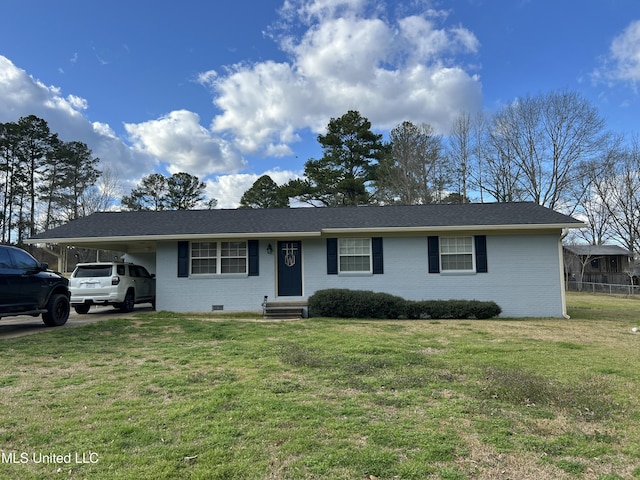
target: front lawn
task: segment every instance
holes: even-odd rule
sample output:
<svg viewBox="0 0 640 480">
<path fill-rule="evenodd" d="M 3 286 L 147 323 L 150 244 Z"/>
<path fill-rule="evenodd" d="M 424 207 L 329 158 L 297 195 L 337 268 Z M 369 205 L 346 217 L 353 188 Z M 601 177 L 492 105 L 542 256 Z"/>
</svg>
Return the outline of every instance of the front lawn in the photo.
<svg viewBox="0 0 640 480">
<path fill-rule="evenodd" d="M 1 341 L 0 353 L 0 479 L 22 479 L 360 479 L 631 479 L 640 477 L 640 334 L 631 333 L 632 326 L 640 326 L 640 300 L 572 294 L 568 295 L 570 319 L 401 321 L 314 319 L 284 322 L 174 314 L 158 312 Z"/>
</svg>

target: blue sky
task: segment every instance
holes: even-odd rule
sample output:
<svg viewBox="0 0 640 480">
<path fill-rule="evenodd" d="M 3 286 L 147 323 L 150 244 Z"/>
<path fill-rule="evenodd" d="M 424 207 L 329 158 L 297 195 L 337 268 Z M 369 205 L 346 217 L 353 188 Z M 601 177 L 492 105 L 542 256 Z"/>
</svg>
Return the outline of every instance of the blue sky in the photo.
<svg viewBox="0 0 640 480">
<path fill-rule="evenodd" d="M 0 6 L 0 122 L 14 121 L 30 113 L 44 118 L 63 139 L 85 141 L 106 167 L 118 173 L 124 193 L 143 176 L 151 173 L 187 171 L 207 181 L 209 197 L 218 198 L 220 208 L 235 208 L 243 192 L 261 175 L 268 172 L 279 184 L 301 174 L 305 160 L 322 155 L 316 138 L 332 117 L 338 117 L 350 109 L 359 110 L 381 134 L 405 120 L 429 123 L 446 136 L 451 121 L 459 112 L 493 111 L 521 96 L 565 89 L 580 92 L 602 113 L 611 129 L 626 135 L 640 134 L 640 3 L 636 0 L 478 0 L 433 1 L 303 0 L 210 2 L 205 0 L 88 2 L 84 0 L 3 0 Z"/>
</svg>

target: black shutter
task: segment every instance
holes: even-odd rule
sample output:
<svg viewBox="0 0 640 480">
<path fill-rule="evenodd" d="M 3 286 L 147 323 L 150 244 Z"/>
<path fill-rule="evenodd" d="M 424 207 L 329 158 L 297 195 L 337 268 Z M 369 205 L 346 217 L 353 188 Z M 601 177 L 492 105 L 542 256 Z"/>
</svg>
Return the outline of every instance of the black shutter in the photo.
<svg viewBox="0 0 640 480">
<path fill-rule="evenodd" d="M 248 248 L 248 276 L 259 276 L 259 240 L 248 240 L 247 244 Z"/>
<path fill-rule="evenodd" d="M 487 273 L 488 271 L 487 253 L 486 246 L 486 235 L 474 236 L 475 245 L 476 265 L 476 273 Z"/>
<path fill-rule="evenodd" d="M 178 241 L 178 256 L 177 277 L 189 277 L 189 241 Z"/>
<path fill-rule="evenodd" d="M 383 274 L 383 241 L 382 237 L 373 237 L 372 240 L 373 267 L 373 274 Z"/>
<path fill-rule="evenodd" d="M 439 258 L 439 236 L 428 236 L 428 273 L 440 273 Z"/>
<path fill-rule="evenodd" d="M 332 275 L 338 275 L 338 242 L 337 238 L 326 238 L 327 258 L 327 274 Z"/>
</svg>

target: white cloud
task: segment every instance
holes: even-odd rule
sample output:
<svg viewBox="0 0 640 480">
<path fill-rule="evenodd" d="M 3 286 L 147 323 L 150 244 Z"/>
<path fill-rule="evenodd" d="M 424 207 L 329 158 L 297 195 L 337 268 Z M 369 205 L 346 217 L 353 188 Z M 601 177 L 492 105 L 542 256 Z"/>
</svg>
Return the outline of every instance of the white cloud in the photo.
<svg viewBox="0 0 640 480">
<path fill-rule="evenodd" d="M 74 109 L 79 111 L 88 109 L 88 103 L 86 99 L 74 95 L 70 95 L 68 96 L 67 97 L 67 101 Z"/>
<path fill-rule="evenodd" d="M 640 19 L 632 22 L 624 29 L 622 33 L 613 39 L 609 49 L 609 54 L 603 61 L 603 65 L 594 71 L 592 76 L 596 81 L 617 82 L 629 82 L 635 87 L 640 81 Z"/>
<path fill-rule="evenodd" d="M 131 181 L 140 178 L 142 172 L 146 174 L 153 171 L 154 161 L 151 157 L 137 153 L 119 139 L 108 125 L 99 123 L 91 123 L 82 113 L 89 106 L 86 100 L 73 94 L 63 98 L 60 88 L 53 86 L 47 86 L 13 64 L 9 59 L 0 55 L 0 96 L 2 103 L 0 110 L 0 122 L 15 122 L 21 117 L 33 114 L 46 120 L 51 131 L 57 133 L 63 141 L 82 141 L 91 148 L 95 156 L 99 157 L 103 166 L 108 166 L 117 171 L 125 189 L 131 186 Z"/>
<path fill-rule="evenodd" d="M 453 117 L 462 110 L 473 111 L 481 107 L 481 88 L 479 79 L 462 68 L 461 56 L 478 53 L 479 45 L 474 34 L 460 25 L 450 28 L 443 26 L 447 19 L 447 12 L 424 9 L 420 12 L 403 5 L 401 15 L 392 15 L 381 0 L 284 0 L 279 23 L 267 32 L 286 56 L 286 61 L 267 60 L 253 63 L 241 63 L 202 72 L 196 78 L 199 83 L 211 89 L 215 106 L 221 111 L 206 128 L 196 113 L 186 110 L 176 110 L 145 122 L 124 124 L 128 137 L 120 139 L 110 125 L 88 120 L 89 101 L 74 94 L 63 94 L 59 87 L 45 85 L 0 55 L 0 121 L 16 121 L 20 116 L 35 114 L 47 120 L 52 131 L 57 132 L 63 140 L 84 141 L 103 162 L 118 172 L 126 191 L 142 177 L 162 167 L 170 173 L 186 171 L 205 179 L 220 174 L 211 184 L 212 196 L 220 199 L 220 206 L 236 206 L 241 195 L 259 176 L 239 173 L 247 167 L 243 153 L 282 158 L 293 155 L 292 146 L 308 133 L 322 133 L 330 118 L 341 115 L 350 109 L 358 109 L 378 129 L 390 128 L 405 120 L 430 123 L 440 132 L 446 132 Z M 300 174 L 275 171 L 273 178 L 288 176 L 282 182 Z M 69 62 L 75 64 L 79 56 L 74 53 Z"/>
<path fill-rule="evenodd" d="M 622 34 L 614 39 L 611 46 L 611 56 L 615 59 L 617 67 L 616 74 L 620 79 L 630 81 L 635 84 L 640 81 L 640 20 L 631 23 Z"/>
<path fill-rule="evenodd" d="M 205 85 L 212 85 L 215 81 L 215 80 L 218 76 L 217 72 L 214 70 L 210 70 L 208 71 L 202 72 L 197 75 L 197 81 L 202 84 Z"/>
<path fill-rule="evenodd" d="M 128 192 L 142 177 L 155 171 L 162 161 L 170 173 L 185 171 L 203 178 L 209 174 L 235 172 L 246 166 L 244 160 L 231 143 L 215 136 L 199 124 L 199 117 L 194 113 L 184 110 L 175 111 L 158 119 L 136 124 L 126 124 L 125 128 L 132 140 L 133 146 L 128 145 L 118 136 L 110 125 L 100 122 L 90 122 L 83 113 L 88 107 L 88 102 L 83 98 L 73 95 L 63 96 L 60 88 L 46 85 L 30 76 L 5 57 L 0 56 L 0 96 L 3 100 L 3 107 L 0 111 L 0 122 L 17 121 L 20 117 L 34 114 L 46 120 L 51 130 L 59 134 L 60 139 L 84 141 L 101 160 L 101 168 L 108 168 L 116 172 L 124 192 Z M 244 176 L 227 175 L 211 183 L 215 197 L 220 199 L 220 206 L 235 207 L 244 192 L 258 176 Z M 294 176 L 280 172 L 274 172 L 274 179 L 286 176 L 283 182 Z M 293 138 L 294 134 L 290 132 L 284 138 Z"/>
<path fill-rule="evenodd" d="M 270 33 L 289 57 L 287 62 L 268 61 L 234 65 L 224 74 L 205 72 L 200 81 L 213 89 L 214 103 L 222 112 L 213 119 L 211 130 L 228 133 L 236 137 L 238 147 L 245 153 L 291 154 L 290 144 L 298 140 L 295 131 L 306 128 L 316 133 L 323 131 L 330 117 L 338 117 L 350 109 L 358 110 L 373 123 L 374 128 L 390 128 L 405 120 L 431 123 L 437 131 L 445 133 L 456 115 L 463 110 L 473 112 L 481 108 L 481 87 L 478 77 L 468 73 L 452 59 L 458 54 L 476 54 L 480 45 L 473 33 L 460 26 L 448 29 L 437 25 L 447 18 L 443 12 L 427 10 L 391 20 L 381 13 L 382 4 L 361 0 L 324 0 L 306 1 L 286 0 L 281 11 L 283 24 Z M 300 35 L 290 34 L 291 30 L 301 23 L 308 26 Z"/>
<path fill-rule="evenodd" d="M 238 208 L 240 200 L 245 191 L 249 189 L 257 179 L 263 175 L 269 175 L 276 184 L 282 185 L 293 179 L 302 177 L 302 172 L 275 170 L 270 170 L 260 174 L 232 174 L 219 176 L 207 183 L 206 194 L 208 198 L 216 198 L 218 202 L 217 208 Z"/>
<path fill-rule="evenodd" d="M 311 1 L 301 0 L 285 0 L 280 12 L 284 20 L 289 21 L 295 21 L 299 20 L 307 24 L 329 17 L 336 17 L 342 15 L 349 15 L 353 12 L 360 12 L 366 7 L 367 3 L 372 3 L 367 0 L 315 0 Z"/>
<path fill-rule="evenodd" d="M 245 166 L 245 162 L 241 155 L 226 141 L 213 135 L 199 123 L 199 115 L 186 110 L 178 110 L 170 113 L 158 119 L 136 124 L 125 124 L 125 128 L 129 135 L 135 149 L 150 155 L 167 164 L 170 173 L 186 172 L 202 177 L 217 173 L 238 171 Z"/>
<path fill-rule="evenodd" d="M 64 97 L 59 87 L 46 85 L 30 76 L 23 70 L 17 67 L 6 57 L 0 56 L 0 96 L 4 106 L 0 111 L 0 122 L 17 121 L 20 117 L 34 114 L 46 120 L 52 132 L 58 133 L 61 139 L 82 141 L 88 145 L 103 164 L 118 172 L 123 187 L 126 192 L 139 181 L 142 176 L 152 173 L 161 161 L 170 173 L 185 171 L 201 177 L 216 173 L 236 172 L 245 166 L 243 158 L 229 142 L 215 136 L 200 125 L 197 114 L 184 110 L 176 111 L 158 119 L 138 124 L 125 124 L 126 129 L 132 140 L 133 147 L 125 143 L 108 124 L 89 121 L 83 113 L 89 106 L 87 100 L 72 94 Z"/>
</svg>

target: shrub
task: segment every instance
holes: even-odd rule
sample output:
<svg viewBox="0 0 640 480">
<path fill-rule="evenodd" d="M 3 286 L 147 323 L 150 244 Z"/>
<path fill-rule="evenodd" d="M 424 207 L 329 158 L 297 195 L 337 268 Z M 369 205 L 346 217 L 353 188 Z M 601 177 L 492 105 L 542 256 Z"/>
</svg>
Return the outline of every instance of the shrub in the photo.
<svg viewBox="0 0 640 480">
<path fill-rule="evenodd" d="M 487 319 L 501 314 L 501 308 L 494 302 L 471 300 L 442 300 L 408 301 L 396 296 L 386 293 L 367 291 L 343 289 L 328 289 L 318 291 L 309 298 L 308 304 L 310 316 L 317 316 L 351 318 L 380 318 L 393 319 L 403 317 L 414 319 L 424 318 L 439 319 L 464 319 L 468 318 Z"/>
<path fill-rule="evenodd" d="M 386 293 L 367 291 L 343 289 L 328 289 L 318 291 L 311 296 L 308 301 L 308 306 L 311 316 L 318 316 L 352 318 L 379 318 L 394 319 L 404 315 L 406 301 L 400 297 Z"/>
<path fill-rule="evenodd" d="M 497 316 L 501 313 L 501 308 L 494 302 L 489 301 L 467 300 L 427 300 L 423 301 L 407 301 L 406 314 L 408 318 L 416 319 L 420 318 L 443 319 L 465 319 L 469 318 L 486 319 Z"/>
<path fill-rule="evenodd" d="M 497 316 L 502 312 L 501 307 L 494 302 L 490 301 L 478 301 L 474 300 L 470 306 L 473 316 L 477 319 L 486 319 L 491 318 Z"/>
</svg>

